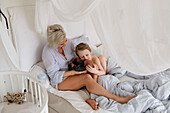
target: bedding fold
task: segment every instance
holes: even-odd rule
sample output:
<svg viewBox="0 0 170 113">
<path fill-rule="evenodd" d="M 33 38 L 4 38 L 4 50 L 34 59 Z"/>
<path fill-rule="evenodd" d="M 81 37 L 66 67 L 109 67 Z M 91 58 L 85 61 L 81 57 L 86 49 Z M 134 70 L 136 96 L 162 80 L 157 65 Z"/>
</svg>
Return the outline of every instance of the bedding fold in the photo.
<svg viewBox="0 0 170 113">
<path fill-rule="evenodd" d="M 120 82 L 120 80 L 116 78 L 116 77 L 112 75 L 100 76 L 98 79 L 98 83 L 102 86 L 107 90 L 113 94 L 123 97 L 128 97 L 136 95 L 138 96 L 132 99 L 126 104 L 121 104 L 111 99 L 106 98 L 106 97 L 94 95 L 95 94 L 91 94 L 91 98 L 96 100 L 99 104 L 99 107 L 106 110 L 118 113 L 166 113 L 170 113 L 170 71 L 169 69 L 162 72 L 155 74 L 151 75 L 149 78 L 140 80 L 135 80 Z"/>
</svg>

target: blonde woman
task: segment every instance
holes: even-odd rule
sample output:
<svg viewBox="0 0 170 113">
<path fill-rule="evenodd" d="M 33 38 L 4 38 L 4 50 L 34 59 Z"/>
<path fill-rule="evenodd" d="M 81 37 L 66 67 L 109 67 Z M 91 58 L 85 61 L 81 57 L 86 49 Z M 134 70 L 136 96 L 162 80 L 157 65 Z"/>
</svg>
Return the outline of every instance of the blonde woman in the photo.
<svg viewBox="0 0 170 113">
<path fill-rule="evenodd" d="M 66 35 L 62 26 L 57 24 L 50 26 L 47 29 L 47 36 L 48 44 L 44 47 L 42 55 L 42 59 L 48 74 L 50 78 L 51 85 L 59 90 L 63 90 L 64 91 L 69 90 L 73 91 L 78 90 L 83 87 L 85 86 L 87 90 L 91 93 L 113 99 L 114 100 L 121 103 L 126 103 L 131 99 L 134 97 L 120 97 L 110 93 L 110 92 L 107 91 L 101 86 L 92 78 L 90 74 L 86 74 L 86 71 L 81 72 L 77 72 L 73 70 L 72 71 L 68 71 L 68 66 L 67 62 L 71 60 L 74 56 L 74 48 L 73 44 L 70 40 L 66 38 Z M 92 108 L 96 110 L 97 108 L 97 103 L 93 100 L 89 99 L 87 102 L 90 104 Z M 89 67 L 89 71 L 94 71 L 93 69 Z M 86 59 L 86 55 L 83 55 L 84 59 Z"/>
</svg>

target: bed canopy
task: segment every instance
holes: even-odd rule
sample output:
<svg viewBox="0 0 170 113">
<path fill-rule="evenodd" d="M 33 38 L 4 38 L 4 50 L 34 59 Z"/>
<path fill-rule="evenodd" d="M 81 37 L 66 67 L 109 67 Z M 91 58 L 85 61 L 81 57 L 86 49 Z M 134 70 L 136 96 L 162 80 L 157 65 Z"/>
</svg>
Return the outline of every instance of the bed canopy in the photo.
<svg viewBox="0 0 170 113">
<path fill-rule="evenodd" d="M 125 0 L 127 1 L 121 0 L 67 0 L 37 0 L 37 6 L 36 26 L 39 33 L 46 33 L 46 27 L 52 23 L 48 23 L 49 18 L 57 18 L 61 21 L 65 22 L 76 21 L 80 21 L 86 17 L 89 16 L 93 23 L 96 32 L 101 41 L 105 48 L 110 54 L 115 61 L 124 68 L 132 72 L 140 74 L 145 74 L 154 73 L 170 67 L 170 54 L 169 50 L 170 46 L 170 21 L 168 21 L 170 18 L 170 1 L 168 0 L 158 1 L 160 0 Z"/>
<path fill-rule="evenodd" d="M 170 0 L 164 0 L 163 1 L 157 0 L 120 0 L 36 0 L 35 11 L 35 25 L 36 31 L 42 35 L 42 36 L 46 36 L 46 30 L 47 26 L 55 23 L 59 21 L 63 23 L 66 23 L 82 21 L 86 21 L 86 29 L 91 29 L 91 25 L 93 29 L 91 32 L 95 32 L 102 43 L 106 51 L 108 51 L 110 55 L 120 66 L 129 71 L 138 74 L 148 74 L 155 73 L 161 71 L 170 67 L 170 51 L 169 53 L 170 45 Z M 17 65 L 13 60 L 12 64 Z M 10 54 L 7 55 L 9 56 L 15 58 Z M 92 22 L 92 24 L 88 24 L 88 22 Z M 93 38 L 92 36 L 88 38 Z"/>
</svg>

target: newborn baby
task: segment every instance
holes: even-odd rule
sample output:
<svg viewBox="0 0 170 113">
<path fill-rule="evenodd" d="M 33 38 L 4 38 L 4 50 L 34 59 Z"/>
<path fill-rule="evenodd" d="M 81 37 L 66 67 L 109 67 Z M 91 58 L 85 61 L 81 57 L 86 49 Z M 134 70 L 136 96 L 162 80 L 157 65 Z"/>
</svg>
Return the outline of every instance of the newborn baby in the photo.
<svg viewBox="0 0 170 113">
<path fill-rule="evenodd" d="M 74 58 L 69 62 L 68 63 L 68 70 L 71 71 L 69 70 L 81 71 L 85 71 L 86 70 L 86 66 L 89 65 L 92 67 L 94 67 L 94 65 L 92 61 L 90 60 L 85 60 L 84 62 L 82 61 L 77 57 L 75 58 Z"/>
<path fill-rule="evenodd" d="M 84 65 L 84 62 L 82 61 L 77 57 L 75 58 L 74 58 L 69 62 L 68 63 L 68 68 L 69 72 L 70 70 L 81 71 L 85 71 L 86 69 Z"/>
</svg>

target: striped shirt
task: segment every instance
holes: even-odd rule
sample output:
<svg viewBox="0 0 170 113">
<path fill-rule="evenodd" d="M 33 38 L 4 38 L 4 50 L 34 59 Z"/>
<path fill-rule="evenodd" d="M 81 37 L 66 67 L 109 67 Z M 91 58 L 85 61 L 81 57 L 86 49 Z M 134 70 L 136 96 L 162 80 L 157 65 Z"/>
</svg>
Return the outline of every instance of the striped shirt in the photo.
<svg viewBox="0 0 170 113">
<path fill-rule="evenodd" d="M 64 75 L 65 71 L 68 71 L 68 66 L 67 62 L 71 60 L 74 56 L 74 46 L 72 42 L 68 38 L 67 45 L 64 47 L 62 47 L 65 55 L 66 59 L 58 52 L 58 48 L 51 48 L 47 45 L 45 45 L 42 53 L 42 57 L 43 63 L 47 71 L 47 73 L 49 76 L 51 85 L 54 87 L 56 87 L 56 85 L 60 83 L 66 79 L 66 77 L 63 77 L 63 73 Z"/>
</svg>

